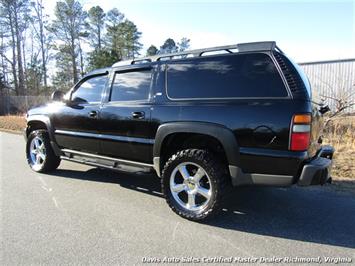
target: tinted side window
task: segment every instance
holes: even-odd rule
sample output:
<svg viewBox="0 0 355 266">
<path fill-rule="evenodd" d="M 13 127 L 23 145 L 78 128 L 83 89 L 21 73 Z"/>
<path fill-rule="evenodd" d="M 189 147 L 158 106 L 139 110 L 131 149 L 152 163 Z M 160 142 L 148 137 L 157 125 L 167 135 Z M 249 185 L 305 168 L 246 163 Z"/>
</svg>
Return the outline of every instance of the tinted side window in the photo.
<svg viewBox="0 0 355 266">
<path fill-rule="evenodd" d="M 288 95 L 283 82 L 272 60 L 267 54 L 242 54 L 230 56 L 221 56 L 210 58 L 205 58 L 191 59 L 169 64 L 167 74 L 168 96 L 172 98 L 215 98 L 238 97 L 285 97 Z"/>
<path fill-rule="evenodd" d="M 82 83 L 73 93 L 71 99 L 76 102 L 90 103 L 91 102 L 100 102 L 101 100 L 101 95 L 106 83 L 107 79 L 107 75 L 103 75 L 101 76 L 97 76 L 90 78 Z"/>
<path fill-rule="evenodd" d="M 148 99 L 150 87 L 151 79 L 151 70 L 142 70 L 138 71 L 119 73 L 115 73 L 114 81 L 112 87 L 110 101 L 128 101 L 143 100 Z"/>
</svg>

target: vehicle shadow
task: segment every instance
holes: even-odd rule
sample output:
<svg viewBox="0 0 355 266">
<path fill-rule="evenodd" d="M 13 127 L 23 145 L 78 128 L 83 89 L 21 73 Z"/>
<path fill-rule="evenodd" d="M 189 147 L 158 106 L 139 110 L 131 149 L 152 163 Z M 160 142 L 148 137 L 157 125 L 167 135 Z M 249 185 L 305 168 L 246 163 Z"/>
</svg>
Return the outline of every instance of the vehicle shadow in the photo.
<svg viewBox="0 0 355 266">
<path fill-rule="evenodd" d="M 136 174 L 131 174 L 123 172 L 106 170 L 107 169 L 92 168 L 84 172 L 77 170 L 62 169 L 58 169 L 52 172 L 50 176 L 58 176 L 66 178 L 77 179 L 96 182 L 117 184 L 125 188 L 139 191 L 148 194 L 160 197 L 164 197 L 161 192 L 160 179 L 157 175 L 153 174 L 140 173 Z"/>
<path fill-rule="evenodd" d="M 210 225 L 235 230 L 257 234 L 315 243 L 346 247 L 355 249 L 355 198 L 347 195 L 343 195 L 329 190 L 326 191 L 320 187 L 312 188 L 302 188 L 298 187 L 284 188 L 250 187 L 234 188 L 231 196 L 224 206 L 224 214 L 209 223 Z"/>
<path fill-rule="evenodd" d="M 236 230 L 256 234 L 337 246 L 355 248 L 355 197 L 319 188 L 301 188 L 297 187 L 287 188 L 243 187 L 233 189 L 224 205 L 222 214 L 210 221 L 206 222 L 208 225 L 232 230 Z M 93 168 L 85 172 L 72 170 L 59 169 L 52 173 L 59 177 L 79 179 L 90 181 L 117 184 L 123 187 L 162 198 L 160 187 L 160 180 L 156 175 L 138 174 L 129 174 Z"/>
</svg>

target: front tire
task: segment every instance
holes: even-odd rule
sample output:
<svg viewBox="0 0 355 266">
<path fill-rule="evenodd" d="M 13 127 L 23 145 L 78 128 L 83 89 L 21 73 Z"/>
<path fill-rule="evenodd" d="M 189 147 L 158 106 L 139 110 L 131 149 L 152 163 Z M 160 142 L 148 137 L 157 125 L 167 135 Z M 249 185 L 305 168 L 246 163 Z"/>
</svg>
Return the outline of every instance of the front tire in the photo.
<svg viewBox="0 0 355 266">
<path fill-rule="evenodd" d="M 30 133 L 27 139 L 26 149 L 26 153 L 27 161 L 31 169 L 36 172 L 49 172 L 55 170 L 59 166 L 60 162 L 60 157 L 56 156 L 51 146 L 47 130 L 35 130 Z"/>
<path fill-rule="evenodd" d="M 212 154 L 205 150 L 195 149 L 187 149 L 174 154 L 167 162 L 164 167 L 162 174 L 162 190 L 168 204 L 173 211 L 184 218 L 195 221 L 201 221 L 212 217 L 220 211 L 223 198 L 226 194 L 226 189 L 228 185 L 228 179 L 225 173 L 225 168 Z"/>
</svg>

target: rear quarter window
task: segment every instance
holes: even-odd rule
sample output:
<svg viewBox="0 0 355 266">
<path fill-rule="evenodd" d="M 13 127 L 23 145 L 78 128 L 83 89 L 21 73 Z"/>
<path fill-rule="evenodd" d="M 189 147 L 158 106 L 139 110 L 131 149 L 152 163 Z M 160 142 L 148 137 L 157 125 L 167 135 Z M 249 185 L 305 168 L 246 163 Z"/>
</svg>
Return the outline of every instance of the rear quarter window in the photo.
<svg viewBox="0 0 355 266">
<path fill-rule="evenodd" d="M 177 62 L 169 63 L 167 70 L 167 93 L 170 98 L 175 99 L 200 98 L 241 98 L 286 97 L 288 96 L 286 88 L 272 60 L 267 54 L 258 53 L 254 54 L 225 55 L 214 57 L 203 57 L 195 59 L 189 59 Z"/>
</svg>

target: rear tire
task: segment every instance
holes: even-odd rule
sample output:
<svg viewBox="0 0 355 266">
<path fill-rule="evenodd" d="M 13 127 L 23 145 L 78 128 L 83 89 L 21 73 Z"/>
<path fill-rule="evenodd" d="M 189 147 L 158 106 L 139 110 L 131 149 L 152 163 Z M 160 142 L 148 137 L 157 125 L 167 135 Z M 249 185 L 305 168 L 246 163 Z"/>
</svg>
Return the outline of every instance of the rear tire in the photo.
<svg viewBox="0 0 355 266">
<path fill-rule="evenodd" d="M 30 133 L 27 139 L 26 148 L 26 153 L 27 161 L 31 169 L 36 172 L 49 172 L 55 170 L 59 165 L 61 160 L 60 157 L 56 156 L 54 152 L 50 143 L 48 132 L 45 130 L 35 130 Z"/>
<path fill-rule="evenodd" d="M 162 190 L 168 204 L 173 211 L 184 218 L 195 221 L 202 221 L 210 218 L 217 214 L 221 208 L 223 200 L 226 195 L 229 186 L 228 177 L 225 173 L 225 166 L 216 159 L 212 154 L 205 150 L 195 149 L 189 149 L 176 152 L 166 163 L 162 172 Z"/>
</svg>

